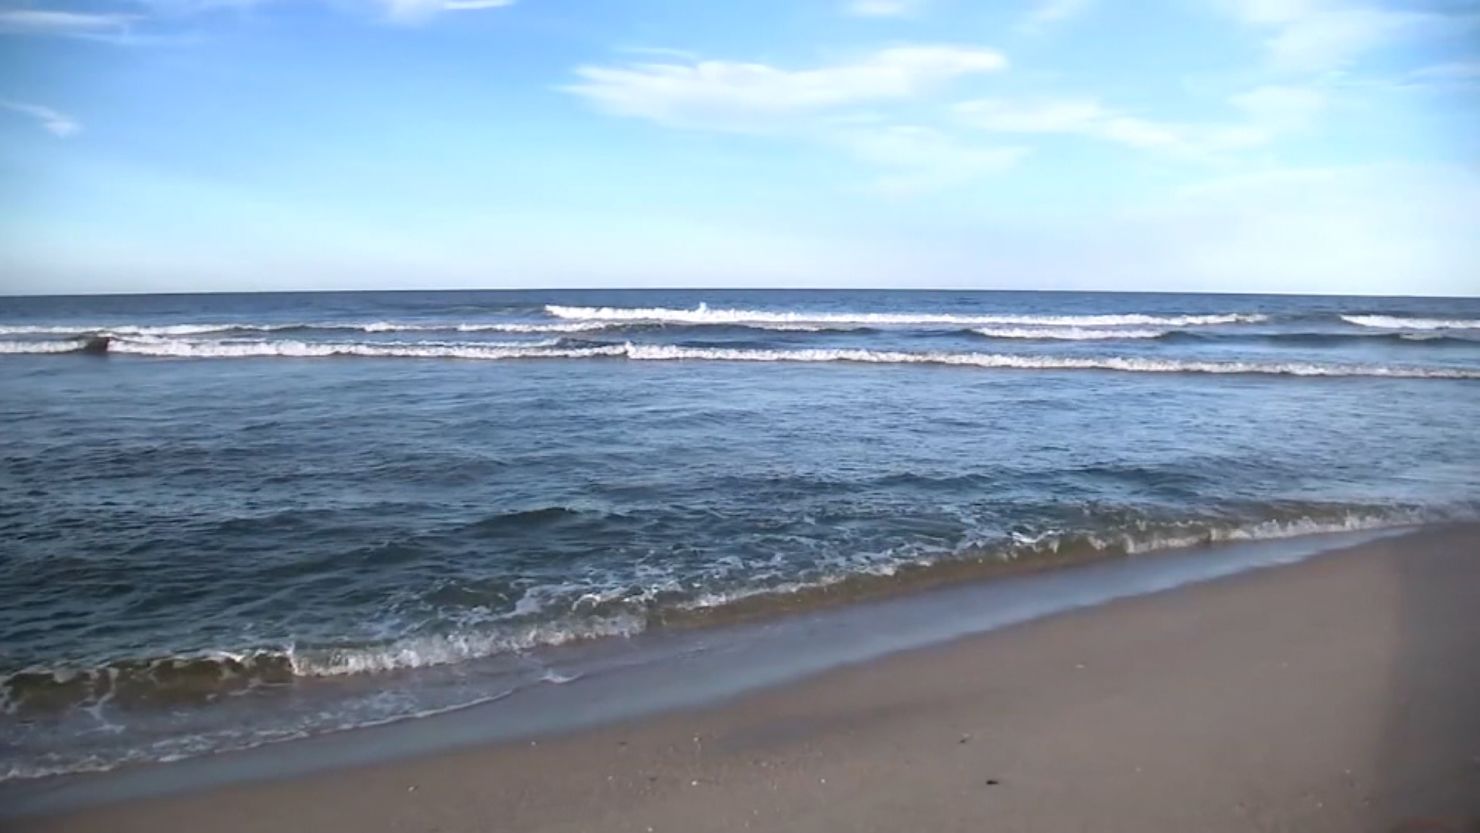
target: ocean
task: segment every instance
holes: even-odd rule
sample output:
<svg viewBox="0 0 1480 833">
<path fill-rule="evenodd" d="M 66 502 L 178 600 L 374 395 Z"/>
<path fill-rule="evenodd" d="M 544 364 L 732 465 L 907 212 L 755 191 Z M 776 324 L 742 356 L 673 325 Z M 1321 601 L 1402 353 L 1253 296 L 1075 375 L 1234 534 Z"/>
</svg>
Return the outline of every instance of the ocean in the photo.
<svg viewBox="0 0 1480 833">
<path fill-rule="evenodd" d="M 1444 299 L 1002 292 L 652 290 L 327 293 L 0 298 L 0 780 L 24 780 L 198 755 L 438 713 L 597 673 L 636 638 L 677 629 L 703 629 L 1066 559 L 1120 559 L 1205 545 L 1469 519 L 1480 514 L 1480 299 Z"/>
</svg>

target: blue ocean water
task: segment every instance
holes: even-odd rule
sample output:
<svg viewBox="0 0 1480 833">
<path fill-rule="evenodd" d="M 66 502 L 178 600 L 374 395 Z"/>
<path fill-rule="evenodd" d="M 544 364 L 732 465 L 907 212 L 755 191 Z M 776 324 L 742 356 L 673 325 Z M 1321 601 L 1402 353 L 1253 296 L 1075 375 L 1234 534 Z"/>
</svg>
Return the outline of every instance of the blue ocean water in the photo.
<svg viewBox="0 0 1480 833">
<path fill-rule="evenodd" d="M 190 755 L 422 714 L 563 681 L 576 653 L 586 664 L 628 635 L 840 598 L 1000 564 L 1477 517 L 1480 507 L 1480 300 L 1060 293 L 707 290 L 198 295 L 0 299 L 0 778 L 24 778 Z"/>
</svg>

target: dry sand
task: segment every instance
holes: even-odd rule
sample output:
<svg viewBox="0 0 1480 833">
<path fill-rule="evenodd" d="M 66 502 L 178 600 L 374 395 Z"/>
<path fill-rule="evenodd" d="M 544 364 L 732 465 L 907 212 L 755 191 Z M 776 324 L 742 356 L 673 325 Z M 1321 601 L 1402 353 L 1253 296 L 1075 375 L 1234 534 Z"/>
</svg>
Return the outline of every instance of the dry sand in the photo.
<svg viewBox="0 0 1480 833">
<path fill-rule="evenodd" d="M 1441 831 L 1480 831 L 1480 533 L 1470 528 L 1429 530 L 1302 562 L 1069 613 L 836 671 L 715 706 L 539 740 L 469 748 L 426 757 L 85 809 L 71 815 L 9 822 L 17 831 L 683 831 Z"/>
</svg>

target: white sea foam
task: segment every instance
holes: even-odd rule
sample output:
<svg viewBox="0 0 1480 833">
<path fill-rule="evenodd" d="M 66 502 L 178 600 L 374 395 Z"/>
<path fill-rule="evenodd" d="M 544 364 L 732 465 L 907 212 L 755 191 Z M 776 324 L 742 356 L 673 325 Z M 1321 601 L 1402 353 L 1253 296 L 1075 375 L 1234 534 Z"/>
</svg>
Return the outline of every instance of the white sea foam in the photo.
<svg viewBox="0 0 1480 833">
<path fill-rule="evenodd" d="M 456 330 L 462 332 L 477 332 L 484 331 L 514 333 L 571 333 L 596 331 L 611 328 L 612 324 L 605 322 L 550 322 L 548 323 L 463 323 L 456 326 Z"/>
<path fill-rule="evenodd" d="M 580 348 L 557 348 L 554 341 L 523 343 L 396 343 L 308 342 L 296 340 L 232 341 L 198 341 L 167 339 L 116 339 L 109 345 L 110 352 L 167 357 L 204 358 L 277 357 L 312 358 L 342 356 L 381 358 L 440 358 L 490 360 L 529 358 L 579 358 L 622 355 L 623 346 L 599 346 Z"/>
<path fill-rule="evenodd" d="M 1047 532 L 1036 536 L 1015 536 L 1018 549 L 1007 552 L 1010 559 L 1045 551 L 1053 552 L 1076 543 L 1087 543 L 1096 550 L 1121 552 L 1132 554 L 1190 547 L 1214 543 L 1273 540 L 1303 536 L 1385 529 L 1419 524 L 1433 518 L 1418 512 L 1395 510 L 1387 513 L 1350 512 L 1334 517 L 1300 517 L 1227 524 L 1200 522 L 1175 523 L 1156 528 L 1136 529 L 1088 533 Z"/>
<path fill-rule="evenodd" d="M 0 334 L 27 335 L 67 335 L 96 334 L 126 336 L 174 336 L 197 335 L 233 331 L 258 331 L 265 332 L 304 327 L 311 325 L 293 324 L 203 323 L 187 323 L 167 325 L 144 325 L 83 323 L 77 324 L 34 325 L 0 325 Z"/>
<path fill-rule="evenodd" d="M 802 349 L 780 350 L 712 348 L 693 348 L 669 345 L 640 345 L 628 343 L 625 348 L 626 357 L 636 360 L 702 360 L 768 362 L 847 362 L 889 364 L 933 364 L 1008 369 L 1061 370 L 1107 370 L 1129 372 L 1240 374 L 1262 374 L 1304 376 L 1368 376 L 1414 378 L 1480 379 L 1480 371 L 1457 368 L 1319 364 L 1298 362 L 1194 361 L 1132 357 L 1039 356 L 1010 354 L 876 351 L 864 349 Z"/>
<path fill-rule="evenodd" d="M 1199 361 L 1142 357 L 1025 355 L 969 352 L 914 352 L 843 348 L 755 349 L 625 343 L 582 347 L 560 346 L 560 341 L 522 342 L 418 342 L 404 343 L 320 342 L 293 340 L 203 340 L 143 337 L 113 339 L 109 352 L 166 357 L 199 358 L 279 357 L 317 358 L 341 356 L 478 360 L 624 358 L 637 361 L 697 361 L 813 363 L 926 364 L 1001 369 L 1044 370 L 1099 370 L 1154 373 L 1258 374 L 1312 377 L 1375 377 L 1461 379 L 1480 379 L 1480 370 L 1453 367 L 1328 364 L 1301 362 Z M 0 342 L 0 352 L 63 352 L 79 350 L 85 343 L 75 340 L 64 342 Z"/>
<path fill-rule="evenodd" d="M 1443 319 L 1380 315 L 1341 315 L 1342 320 L 1352 324 L 1365 327 L 1387 329 L 1432 330 L 1455 329 L 1480 329 L 1480 319 Z"/>
<path fill-rule="evenodd" d="M 94 334 L 117 336 L 182 336 L 237 332 L 280 332 L 294 330 L 354 331 L 371 333 L 424 332 L 568 333 L 603 330 L 617 325 L 608 322 L 434 322 L 372 321 L 368 322 L 304 322 L 270 323 L 234 322 L 216 323 L 187 323 L 164 325 L 106 324 L 96 323 L 29 325 L 0 325 L 0 335 L 71 335 Z"/>
<path fill-rule="evenodd" d="M 76 339 L 67 340 L 33 341 L 0 341 L 0 354 L 30 354 L 74 352 L 83 349 L 87 344 L 86 340 Z"/>
<path fill-rule="evenodd" d="M 1067 327 L 1039 327 L 1033 328 L 1011 327 L 997 327 L 977 328 L 972 331 L 989 338 L 1043 340 L 1108 340 L 1131 339 L 1153 339 L 1162 337 L 1172 331 L 1163 329 L 1100 329 L 1069 326 Z"/>
<path fill-rule="evenodd" d="M 1187 326 L 1250 323 L 1266 320 L 1266 316 L 1251 314 L 1168 315 L 1134 314 L 1102 315 L 1028 315 L 904 313 L 775 311 L 713 308 L 701 304 L 693 309 L 657 308 L 586 307 L 551 305 L 544 307 L 547 313 L 558 318 L 592 321 L 655 322 L 661 323 L 758 325 L 763 324 L 813 324 L 976 326 L 994 325 L 1089 326 Z"/>
<path fill-rule="evenodd" d="M 570 333 L 596 331 L 615 326 L 606 322 L 547 322 L 531 323 L 509 322 L 432 322 L 428 323 L 410 322 L 379 321 L 362 324 L 317 324 L 301 325 L 305 328 L 320 329 L 348 329 L 373 333 L 392 332 L 486 332 L 509 333 Z"/>
<path fill-rule="evenodd" d="M 594 638 L 635 635 L 646 627 L 646 618 L 636 612 L 586 620 L 559 621 L 531 624 L 522 627 L 409 637 L 385 645 L 356 648 L 295 649 L 288 653 L 293 673 L 298 676 L 329 677 L 443 665 Z"/>
</svg>

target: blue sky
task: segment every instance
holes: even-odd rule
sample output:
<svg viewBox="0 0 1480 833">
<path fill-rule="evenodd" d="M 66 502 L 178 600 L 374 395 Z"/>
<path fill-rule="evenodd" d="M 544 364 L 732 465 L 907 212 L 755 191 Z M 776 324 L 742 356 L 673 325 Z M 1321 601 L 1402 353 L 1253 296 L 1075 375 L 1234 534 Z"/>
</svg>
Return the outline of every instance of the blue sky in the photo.
<svg viewBox="0 0 1480 833">
<path fill-rule="evenodd" d="M 1480 294 L 1480 2 L 1321 0 L 1012 0 L 813 0 L 726 2 L 519 0 L 112 0 L 101 2 L 0 1 L 0 292 L 54 292 L 584 286 L 853 286 Z"/>
</svg>

